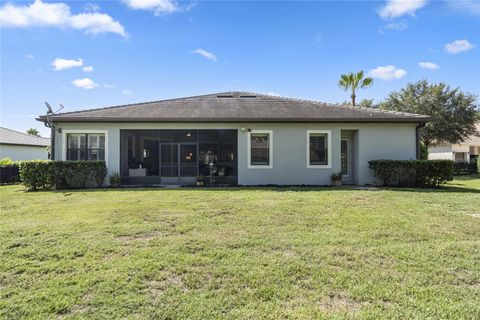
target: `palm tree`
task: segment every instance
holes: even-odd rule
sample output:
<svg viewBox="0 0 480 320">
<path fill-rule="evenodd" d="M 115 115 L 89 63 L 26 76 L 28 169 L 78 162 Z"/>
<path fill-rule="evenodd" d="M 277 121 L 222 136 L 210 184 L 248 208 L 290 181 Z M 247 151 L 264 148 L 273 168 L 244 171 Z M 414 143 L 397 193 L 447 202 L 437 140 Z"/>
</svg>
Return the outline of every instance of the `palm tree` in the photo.
<svg viewBox="0 0 480 320">
<path fill-rule="evenodd" d="M 352 105 L 355 106 L 356 96 L 355 91 L 360 88 L 365 88 L 371 86 L 373 83 L 373 79 L 369 77 L 364 77 L 364 71 L 360 71 L 355 73 L 342 74 L 338 83 L 339 86 L 346 91 L 351 90 L 351 95 Z"/>
<path fill-rule="evenodd" d="M 39 136 L 39 132 L 38 130 L 34 128 L 31 128 L 27 130 L 27 134 L 35 136 Z"/>
</svg>

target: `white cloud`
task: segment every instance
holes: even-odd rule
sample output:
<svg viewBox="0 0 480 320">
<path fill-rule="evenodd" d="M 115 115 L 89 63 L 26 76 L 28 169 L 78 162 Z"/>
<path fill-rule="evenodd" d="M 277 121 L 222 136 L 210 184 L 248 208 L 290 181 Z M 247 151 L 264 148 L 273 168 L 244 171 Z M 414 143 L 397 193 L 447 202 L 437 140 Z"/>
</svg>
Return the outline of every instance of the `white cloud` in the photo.
<svg viewBox="0 0 480 320">
<path fill-rule="evenodd" d="M 479 15 L 480 13 L 480 2 L 477 0 L 455 0 L 453 1 L 446 1 L 446 3 L 449 8 L 453 10 L 462 12 L 471 15 Z"/>
<path fill-rule="evenodd" d="M 86 66 L 81 69 L 85 72 L 92 72 L 94 70 L 93 66 Z"/>
<path fill-rule="evenodd" d="M 470 50 L 476 47 L 466 39 L 461 39 L 463 40 L 456 40 L 452 42 L 445 45 L 445 50 L 449 53 L 455 54 L 458 53 Z"/>
<path fill-rule="evenodd" d="M 132 94 L 134 92 L 130 90 L 123 90 L 122 93 L 127 96 Z"/>
<path fill-rule="evenodd" d="M 384 80 L 402 79 L 407 73 L 405 70 L 396 67 L 396 66 L 392 65 L 389 65 L 385 66 L 380 66 L 374 69 L 373 69 L 368 73 L 373 77 L 378 78 Z"/>
<path fill-rule="evenodd" d="M 89 78 L 85 78 L 81 79 L 77 79 L 73 81 L 71 83 L 77 87 L 85 89 L 93 89 L 97 87 L 99 85 Z"/>
<path fill-rule="evenodd" d="M 123 0 L 124 3 L 129 7 L 136 10 L 147 10 L 154 11 L 155 15 L 158 15 L 171 13 L 182 10 L 176 1 L 168 0 Z"/>
<path fill-rule="evenodd" d="M 84 10 L 88 12 L 96 12 L 100 11 L 100 6 L 98 4 L 94 3 L 88 3 L 84 5 Z"/>
<path fill-rule="evenodd" d="M 433 70 L 435 70 L 440 68 L 439 65 L 436 64 L 431 62 L 419 62 L 418 66 L 419 65 L 422 69 Z"/>
<path fill-rule="evenodd" d="M 389 23 L 384 26 L 383 29 L 389 30 L 393 30 L 400 31 L 406 29 L 408 26 L 407 22 L 404 20 L 402 20 L 402 21 L 394 23 Z"/>
<path fill-rule="evenodd" d="M 208 51 L 199 48 L 192 51 L 193 53 L 198 54 L 212 61 L 217 61 L 217 59 L 216 55 Z"/>
<path fill-rule="evenodd" d="M 427 4 L 427 0 L 388 0 L 384 7 L 381 8 L 378 12 L 381 18 L 386 19 L 390 19 L 399 17 L 407 14 L 413 16 L 417 10 L 423 7 Z"/>
<path fill-rule="evenodd" d="M 41 27 L 53 27 L 65 29 L 70 28 L 84 31 L 85 33 L 94 35 L 111 32 L 124 36 L 127 36 L 124 28 L 120 23 L 107 14 L 94 12 L 90 12 L 75 14 L 71 14 L 69 6 L 65 3 L 45 3 L 40 0 L 36 0 L 32 4 L 24 6 L 8 3 L 0 8 L 0 26 L 5 27 L 18 28 Z"/>
<path fill-rule="evenodd" d="M 80 67 L 83 66 L 83 59 L 80 58 L 76 60 L 57 58 L 50 64 L 54 67 L 54 71 L 58 71 L 72 68 L 76 67 Z"/>
<path fill-rule="evenodd" d="M 25 58 L 30 59 L 34 59 L 34 56 L 33 55 L 29 53 L 30 54 L 25 55 Z"/>
<path fill-rule="evenodd" d="M 103 84 L 103 87 L 108 89 L 112 89 L 116 87 L 115 85 L 111 84 Z"/>
</svg>

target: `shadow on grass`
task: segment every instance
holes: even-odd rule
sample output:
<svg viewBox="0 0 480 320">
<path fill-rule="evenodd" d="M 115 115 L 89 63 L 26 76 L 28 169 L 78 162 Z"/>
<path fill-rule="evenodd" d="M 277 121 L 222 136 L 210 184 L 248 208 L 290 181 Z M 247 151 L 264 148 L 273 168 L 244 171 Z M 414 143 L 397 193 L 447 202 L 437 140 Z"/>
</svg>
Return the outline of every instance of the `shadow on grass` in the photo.
<svg viewBox="0 0 480 320">
<path fill-rule="evenodd" d="M 442 192 L 451 193 L 476 193 L 480 194 L 480 189 L 471 188 L 465 187 L 459 187 L 453 186 L 449 185 L 451 186 L 445 186 L 437 188 L 383 188 L 384 190 L 401 191 L 415 192 L 422 193 Z"/>
<path fill-rule="evenodd" d="M 480 182 L 480 174 L 475 174 L 473 175 L 459 175 L 454 177 L 454 180 L 459 181 L 467 181 L 479 180 Z"/>
<path fill-rule="evenodd" d="M 263 191 L 286 192 L 323 192 L 334 191 L 338 192 L 367 191 L 371 192 L 382 191 L 396 191 L 405 192 L 428 193 L 440 193 L 444 192 L 449 193 L 475 193 L 480 194 L 480 189 L 464 187 L 459 187 L 452 185 L 435 188 L 406 188 L 384 187 L 356 186 L 328 187 L 330 186 L 244 186 L 222 187 L 181 187 L 177 188 L 157 187 L 128 187 L 114 188 L 84 189 L 53 190 L 54 193 L 62 193 L 67 196 L 73 193 L 81 192 L 86 193 L 124 192 L 149 191 L 196 191 L 201 192 L 224 191 Z"/>
<path fill-rule="evenodd" d="M 264 191 L 287 192 L 311 192 L 334 191 L 368 191 L 372 192 L 377 191 L 401 191 L 423 193 L 449 192 L 454 193 L 475 193 L 480 194 L 480 188 L 472 187 L 467 184 L 480 180 L 480 174 L 475 175 L 455 176 L 454 181 L 444 186 L 437 188 L 413 188 L 391 187 L 381 187 L 367 186 L 347 185 L 339 187 L 325 186 L 300 185 L 286 186 L 267 185 L 261 186 L 223 186 L 201 187 L 178 187 L 174 188 L 163 186 L 126 186 L 115 188 L 111 187 L 84 189 L 50 190 L 51 192 L 64 194 L 68 196 L 73 193 L 81 192 L 85 193 L 124 192 L 147 191 L 175 190 L 182 191 L 200 191 L 204 192 L 217 191 L 240 191 L 244 190 L 251 191 Z M 20 189 L 16 192 L 42 192 L 41 190 L 37 191 L 29 191 L 25 189 Z"/>
</svg>

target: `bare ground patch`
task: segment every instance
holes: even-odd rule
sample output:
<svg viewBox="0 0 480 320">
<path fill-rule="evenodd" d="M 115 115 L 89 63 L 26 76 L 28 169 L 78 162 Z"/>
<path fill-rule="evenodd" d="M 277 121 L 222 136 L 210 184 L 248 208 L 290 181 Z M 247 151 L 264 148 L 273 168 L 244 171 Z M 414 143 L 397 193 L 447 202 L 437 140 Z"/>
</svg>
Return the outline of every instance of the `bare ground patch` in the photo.
<svg viewBox="0 0 480 320">
<path fill-rule="evenodd" d="M 320 308 L 329 311 L 341 311 L 345 312 L 354 313 L 359 312 L 362 306 L 362 303 L 350 297 L 346 294 L 342 292 L 333 293 L 326 297 L 319 299 Z"/>
<path fill-rule="evenodd" d="M 181 276 L 176 274 L 169 274 L 165 279 L 161 280 L 152 280 L 148 282 L 148 290 L 153 297 L 158 296 L 163 294 L 168 288 L 173 287 L 179 288 L 181 292 L 185 292 L 189 289 L 185 285 Z"/>
</svg>

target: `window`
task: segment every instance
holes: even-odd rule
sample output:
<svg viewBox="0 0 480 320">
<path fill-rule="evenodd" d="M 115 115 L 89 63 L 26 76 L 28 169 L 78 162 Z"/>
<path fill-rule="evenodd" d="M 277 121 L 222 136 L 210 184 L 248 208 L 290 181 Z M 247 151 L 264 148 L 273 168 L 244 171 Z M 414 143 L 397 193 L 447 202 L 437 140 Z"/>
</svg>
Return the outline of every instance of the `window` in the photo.
<svg viewBox="0 0 480 320">
<path fill-rule="evenodd" d="M 312 168 L 331 168 L 331 134 L 329 130 L 307 130 L 307 167 Z"/>
<path fill-rule="evenodd" d="M 87 133 L 85 134 L 74 133 L 70 134 L 67 134 L 67 160 L 105 160 L 105 134 L 91 134 Z"/>
<path fill-rule="evenodd" d="M 252 130 L 248 135 L 248 168 L 272 168 L 272 131 L 262 130 Z"/>
</svg>

